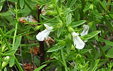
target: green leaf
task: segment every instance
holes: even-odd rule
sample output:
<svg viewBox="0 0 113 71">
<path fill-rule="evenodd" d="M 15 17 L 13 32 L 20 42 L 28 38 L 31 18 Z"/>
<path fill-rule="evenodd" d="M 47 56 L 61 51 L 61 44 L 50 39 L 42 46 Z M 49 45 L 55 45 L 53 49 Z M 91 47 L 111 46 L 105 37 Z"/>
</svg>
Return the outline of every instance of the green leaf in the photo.
<svg viewBox="0 0 113 71">
<path fill-rule="evenodd" d="M 110 23 L 106 16 L 103 16 L 106 23 L 111 30 L 113 30 L 113 25 L 111 23 L 111 21 Z"/>
<path fill-rule="evenodd" d="M 99 39 L 99 41 L 104 42 L 105 42 L 106 46 L 107 45 L 113 46 L 113 42 L 103 39 Z"/>
<path fill-rule="evenodd" d="M 97 59 L 95 62 L 95 64 L 92 70 L 90 71 L 96 71 L 98 64 L 100 60 L 101 59 Z"/>
<path fill-rule="evenodd" d="M 83 11 L 86 11 L 90 9 L 90 5 L 92 5 L 88 2 L 87 2 Z"/>
<path fill-rule="evenodd" d="M 23 8 L 24 4 L 24 0 L 19 0 L 20 4 L 20 7 Z"/>
<path fill-rule="evenodd" d="M 4 53 L 6 55 L 11 55 L 15 53 L 15 51 L 14 50 L 10 50 Z"/>
<path fill-rule="evenodd" d="M 79 20 L 81 21 L 73 22 L 69 25 L 74 28 L 75 27 L 79 26 L 85 23 L 87 21 L 85 20 Z"/>
<path fill-rule="evenodd" d="M 34 64 L 35 62 L 37 66 L 40 66 L 40 61 L 35 55 L 34 58 Z"/>
<path fill-rule="evenodd" d="M 79 52 L 82 54 L 86 54 L 85 53 L 90 51 L 92 49 L 83 49 Z"/>
<path fill-rule="evenodd" d="M 7 71 L 7 68 L 5 66 L 4 71 Z"/>
<path fill-rule="evenodd" d="M 92 32 L 82 37 L 86 39 L 85 40 L 91 39 L 92 38 L 101 32 L 102 31 L 96 31 Z"/>
<path fill-rule="evenodd" d="M 113 47 L 110 49 L 109 50 L 106 56 L 110 58 L 113 58 Z M 112 44 L 113 44 L 113 43 L 112 42 Z"/>
<path fill-rule="evenodd" d="M 43 65 L 34 70 L 35 71 L 39 71 L 47 65 Z"/>
<path fill-rule="evenodd" d="M 21 42 L 21 36 L 19 36 L 16 40 L 15 45 L 14 43 L 14 47 L 11 47 L 13 48 L 11 49 L 16 51 L 18 48 Z"/>
<path fill-rule="evenodd" d="M 15 31 L 15 29 L 12 29 L 5 34 L 6 35 L 10 34 Z"/>
<path fill-rule="evenodd" d="M 0 6 L 0 11 L 1 11 L 3 6 Z"/>
<path fill-rule="evenodd" d="M 10 67 L 14 66 L 15 62 L 15 58 L 12 56 L 11 58 L 10 56 L 10 60 L 9 67 Z"/>
<path fill-rule="evenodd" d="M 69 25 L 72 21 L 72 17 L 71 13 L 67 15 L 66 18 L 66 24 Z"/>
<path fill-rule="evenodd" d="M 56 46 L 51 48 L 46 52 L 53 52 L 61 49 L 65 47 L 64 46 L 60 47 L 58 46 Z"/>
<path fill-rule="evenodd" d="M 57 34 L 58 39 L 59 38 L 61 34 L 64 27 L 63 26 L 59 29 L 58 28 Z"/>
<path fill-rule="evenodd" d="M 71 50 L 71 47 L 70 46 L 72 45 L 71 40 L 71 34 L 69 34 L 65 36 L 65 39 L 66 43 L 65 41 L 66 45 L 66 52 L 69 54 Z"/>
<path fill-rule="evenodd" d="M 75 4 L 77 0 L 72 0 L 69 6 L 70 7 L 71 7 Z"/>
<path fill-rule="evenodd" d="M 0 13 L 0 16 L 9 16 L 9 15 L 12 15 L 12 13 L 15 14 L 15 12 L 12 11 L 10 12 L 11 11 L 3 12 L 3 13 Z M 12 13 L 11 12 L 12 12 Z"/>
</svg>

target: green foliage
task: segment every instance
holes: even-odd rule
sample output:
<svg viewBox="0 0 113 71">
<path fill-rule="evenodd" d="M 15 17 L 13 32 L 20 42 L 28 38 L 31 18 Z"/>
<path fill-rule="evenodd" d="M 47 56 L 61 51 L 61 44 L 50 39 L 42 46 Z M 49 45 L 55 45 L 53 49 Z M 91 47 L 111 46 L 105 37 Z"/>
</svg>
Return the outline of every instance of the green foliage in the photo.
<svg viewBox="0 0 113 71">
<path fill-rule="evenodd" d="M 113 56 L 112 52 L 113 50 L 113 18 L 113 5 L 111 0 L 0 0 L 0 71 L 9 71 L 16 67 L 20 71 L 22 71 L 27 70 L 27 65 L 31 65 L 33 68 L 28 69 L 28 70 L 41 71 L 39 70 L 46 71 L 112 71 L 113 64 L 112 60 Z M 43 42 L 36 38 L 40 38 L 43 37 L 44 36 Z M 79 49 L 75 47 L 78 47 L 76 46 L 83 47 L 83 49 Z M 41 36 L 40 37 L 36 37 L 40 32 Z M 5 59 L 8 55 L 10 59 Z M 1 65 L 5 63 L 4 67 Z M 45 24 L 49 26 L 47 26 L 43 25 Z M 54 28 L 52 29 L 52 31 L 50 27 Z M 71 33 L 75 32 L 75 34 Z"/>
</svg>

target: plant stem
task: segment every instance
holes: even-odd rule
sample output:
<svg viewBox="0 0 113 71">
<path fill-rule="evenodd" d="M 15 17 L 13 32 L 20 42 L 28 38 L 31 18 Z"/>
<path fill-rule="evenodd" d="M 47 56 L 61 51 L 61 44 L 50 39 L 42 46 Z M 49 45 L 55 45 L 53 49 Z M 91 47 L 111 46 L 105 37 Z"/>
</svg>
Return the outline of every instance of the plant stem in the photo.
<svg viewBox="0 0 113 71">
<path fill-rule="evenodd" d="M 44 61 L 45 52 L 44 51 L 44 42 L 43 41 L 39 41 L 39 45 L 40 53 L 40 64 L 41 66 Z M 40 17 L 41 9 L 37 9 L 38 13 L 37 12 L 38 16 L 38 20 L 37 20 L 40 24 Z M 37 31 L 40 32 L 40 30 Z M 42 71 L 42 69 L 40 70 Z M 43 69 L 44 69 L 44 68 L 43 67 Z"/>
<path fill-rule="evenodd" d="M 17 31 L 18 21 L 17 22 L 18 18 L 18 14 L 17 3 L 15 5 L 16 9 L 15 10 L 16 14 L 16 18 L 15 21 L 16 19 L 15 23 L 16 22 L 15 26 L 15 30 L 13 39 L 13 43 L 12 48 L 14 48 L 15 40 Z"/>
</svg>

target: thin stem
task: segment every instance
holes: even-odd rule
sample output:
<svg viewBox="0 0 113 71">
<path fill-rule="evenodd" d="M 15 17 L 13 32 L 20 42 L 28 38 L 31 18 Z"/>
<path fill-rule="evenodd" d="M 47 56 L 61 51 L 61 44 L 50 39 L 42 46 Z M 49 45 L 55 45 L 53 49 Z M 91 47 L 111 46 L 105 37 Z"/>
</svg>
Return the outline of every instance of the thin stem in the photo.
<svg viewBox="0 0 113 71">
<path fill-rule="evenodd" d="M 18 14 L 17 3 L 15 4 L 16 10 L 15 8 L 16 15 L 16 19 L 15 30 L 13 39 L 13 43 L 12 48 L 14 48 L 15 40 L 17 31 L 18 23 L 17 18 L 18 20 Z"/>
<path fill-rule="evenodd" d="M 39 41 L 39 45 L 40 53 L 40 65 L 42 65 L 42 62 L 43 64 L 45 57 L 44 59 L 45 54 L 44 49 L 44 42 L 43 41 Z M 37 20 L 40 24 L 40 19 L 41 9 L 37 9 L 38 13 L 37 12 L 38 18 L 38 20 Z M 45 69 L 44 68 L 42 69 L 41 70 L 41 71 Z M 37 31 L 40 32 L 40 30 Z"/>
</svg>

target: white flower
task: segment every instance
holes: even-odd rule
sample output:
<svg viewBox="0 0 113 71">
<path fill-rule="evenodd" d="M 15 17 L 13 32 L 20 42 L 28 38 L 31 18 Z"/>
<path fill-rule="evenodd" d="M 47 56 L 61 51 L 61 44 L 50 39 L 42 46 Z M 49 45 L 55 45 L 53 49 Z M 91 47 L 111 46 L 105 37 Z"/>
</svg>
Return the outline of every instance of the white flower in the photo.
<svg viewBox="0 0 113 71">
<path fill-rule="evenodd" d="M 78 35 L 80 34 L 74 32 L 72 33 L 74 44 L 75 46 L 76 44 L 76 48 L 79 49 L 83 49 L 85 45 L 85 44 L 80 38 Z"/>
<path fill-rule="evenodd" d="M 83 25 L 84 30 L 82 31 L 81 36 L 87 35 L 88 34 L 89 26 L 87 25 Z"/>
<path fill-rule="evenodd" d="M 50 32 L 54 31 L 52 29 L 54 28 L 49 26 L 45 24 L 43 25 L 47 28 L 41 32 L 39 32 L 36 36 L 37 40 L 41 41 L 45 41 L 44 40 L 45 37 L 46 39 L 50 36 L 47 36 L 51 33 Z"/>
<path fill-rule="evenodd" d="M 9 59 L 11 57 L 7 56 L 6 55 L 5 59 Z"/>
</svg>

